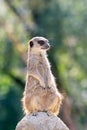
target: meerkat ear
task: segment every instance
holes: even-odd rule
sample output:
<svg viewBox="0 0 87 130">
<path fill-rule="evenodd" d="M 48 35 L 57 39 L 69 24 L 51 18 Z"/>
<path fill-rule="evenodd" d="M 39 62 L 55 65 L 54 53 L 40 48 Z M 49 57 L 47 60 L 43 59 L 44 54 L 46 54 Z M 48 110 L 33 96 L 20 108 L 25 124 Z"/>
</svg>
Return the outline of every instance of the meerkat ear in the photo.
<svg viewBox="0 0 87 130">
<path fill-rule="evenodd" d="M 29 43 L 31 48 L 32 48 L 34 44 L 33 43 L 31 40 Z"/>
</svg>

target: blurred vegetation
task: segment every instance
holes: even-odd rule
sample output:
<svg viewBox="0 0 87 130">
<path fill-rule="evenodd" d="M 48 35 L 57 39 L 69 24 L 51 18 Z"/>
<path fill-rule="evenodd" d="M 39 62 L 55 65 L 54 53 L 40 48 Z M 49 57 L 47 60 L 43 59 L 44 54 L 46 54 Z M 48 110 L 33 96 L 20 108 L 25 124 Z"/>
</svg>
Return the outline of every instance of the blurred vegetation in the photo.
<svg viewBox="0 0 87 130">
<path fill-rule="evenodd" d="M 71 130 L 83 130 L 81 129 L 87 130 L 87 116 L 86 118 L 87 112 L 87 0 L 47 0 L 49 1 L 43 0 L 12 0 L 14 1 L 8 0 L 0 0 L 0 130 L 14 130 L 17 123 L 24 115 L 22 109 L 21 101 L 23 91 L 25 84 L 26 70 L 27 48 L 27 44 L 28 40 L 34 36 L 43 36 L 49 39 L 51 44 L 52 48 L 49 52 L 49 58 L 51 62 L 54 75 L 55 75 L 59 90 L 64 93 L 65 99 L 63 104 L 59 115 Z"/>
</svg>

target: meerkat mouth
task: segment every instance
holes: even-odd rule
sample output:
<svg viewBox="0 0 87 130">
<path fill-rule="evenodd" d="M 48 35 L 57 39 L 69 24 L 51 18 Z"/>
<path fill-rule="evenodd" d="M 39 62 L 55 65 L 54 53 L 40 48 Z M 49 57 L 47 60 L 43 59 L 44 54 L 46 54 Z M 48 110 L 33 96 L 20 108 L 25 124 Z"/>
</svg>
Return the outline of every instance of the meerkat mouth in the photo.
<svg viewBox="0 0 87 130">
<path fill-rule="evenodd" d="M 46 50 L 49 50 L 51 48 L 44 48 L 46 47 L 40 49 Z"/>
<path fill-rule="evenodd" d="M 50 45 L 45 45 L 47 46 L 44 46 L 40 49 L 46 49 L 46 50 L 50 49 Z"/>
</svg>

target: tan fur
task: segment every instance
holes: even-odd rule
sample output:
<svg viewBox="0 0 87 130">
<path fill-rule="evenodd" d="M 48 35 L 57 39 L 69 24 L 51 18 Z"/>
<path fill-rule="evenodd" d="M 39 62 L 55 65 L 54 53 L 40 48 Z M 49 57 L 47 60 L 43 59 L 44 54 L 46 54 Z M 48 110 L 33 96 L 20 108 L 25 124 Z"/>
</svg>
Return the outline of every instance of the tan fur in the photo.
<svg viewBox="0 0 87 130">
<path fill-rule="evenodd" d="M 50 65 L 46 55 L 46 50 L 48 49 L 43 49 L 41 48 L 45 47 L 47 43 L 49 46 L 48 40 L 42 37 L 36 37 L 32 39 L 29 41 L 33 41 L 34 45 L 31 49 L 29 46 L 28 55 L 28 63 L 27 68 L 28 66 L 27 75 L 26 84 L 24 94 L 22 101 L 23 103 L 23 107 L 26 114 L 28 114 L 40 111 L 46 111 L 51 113 L 55 115 L 57 115 L 59 112 L 60 107 L 62 100 L 62 96 L 57 89 L 53 74 L 51 72 Z M 45 45 L 41 46 L 38 43 L 37 45 L 38 40 L 42 40 L 41 39 L 45 41 Z"/>
</svg>

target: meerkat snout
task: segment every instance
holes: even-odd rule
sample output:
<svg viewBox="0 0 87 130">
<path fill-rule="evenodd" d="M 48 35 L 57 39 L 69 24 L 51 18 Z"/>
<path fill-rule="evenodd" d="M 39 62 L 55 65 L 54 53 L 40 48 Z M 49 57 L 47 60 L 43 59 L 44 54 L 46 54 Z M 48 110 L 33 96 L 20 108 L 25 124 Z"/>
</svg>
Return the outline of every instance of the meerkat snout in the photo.
<svg viewBox="0 0 87 130">
<path fill-rule="evenodd" d="M 32 38 L 29 42 L 30 47 L 33 51 L 34 49 L 40 51 L 38 50 L 43 51 L 48 51 L 46 50 L 50 49 L 50 45 L 48 40 L 46 38 L 42 37 L 36 37 Z"/>
<path fill-rule="evenodd" d="M 37 41 L 42 44 L 43 42 L 43 44 L 41 48 L 42 49 L 46 49 L 46 50 L 50 49 L 50 47 L 49 42 L 44 41 L 40 40 L 41 41 Z"/>
</svg>

